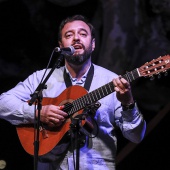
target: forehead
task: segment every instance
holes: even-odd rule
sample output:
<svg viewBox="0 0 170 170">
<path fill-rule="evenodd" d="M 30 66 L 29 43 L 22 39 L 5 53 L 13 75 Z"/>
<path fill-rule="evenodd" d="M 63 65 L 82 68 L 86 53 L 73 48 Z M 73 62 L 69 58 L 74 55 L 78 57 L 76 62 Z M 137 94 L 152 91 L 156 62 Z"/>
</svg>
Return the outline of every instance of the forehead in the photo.
<svg viewBox="0 0 170 170">
<path fill-rule="evenodd" d="M 87 31 L 89 33 L 90 33 L 90 29 L 88 25 L 84 22 L 79 20 L 75 21 L 74 21 L 66 23 L 62 30 L 62 32 L 75 31 L 82 30 L 83 29 Z"/>
</svg>

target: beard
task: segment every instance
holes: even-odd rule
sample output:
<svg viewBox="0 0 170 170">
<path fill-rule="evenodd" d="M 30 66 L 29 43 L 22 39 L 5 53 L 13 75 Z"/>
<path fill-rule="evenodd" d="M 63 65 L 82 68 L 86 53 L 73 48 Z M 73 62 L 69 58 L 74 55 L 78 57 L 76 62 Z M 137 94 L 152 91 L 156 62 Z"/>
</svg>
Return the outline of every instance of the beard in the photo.
<svg viewBox="0 0 170 170">
<path fill-rule="evenodd" d="M 80 65 L 87 61 L 91 56 L 92 52 L 92 46 L 90 45 L 84 52 L 83 54 L 75 53 L 74 57 L 73 55 L 71 56 L 66 55 L 65 58 L 67 62 L 75 65 Z M 83 48 L 85 49 L 84 45 Z"/>
</svg>

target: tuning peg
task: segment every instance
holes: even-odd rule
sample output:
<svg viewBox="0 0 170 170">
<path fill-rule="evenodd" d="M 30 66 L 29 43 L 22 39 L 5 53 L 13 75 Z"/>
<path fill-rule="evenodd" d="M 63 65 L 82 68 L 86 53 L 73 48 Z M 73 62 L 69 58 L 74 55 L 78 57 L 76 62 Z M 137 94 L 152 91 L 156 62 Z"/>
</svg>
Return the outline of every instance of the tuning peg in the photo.
<svg viewBox="0 0 170 170">
<path fill-rule="evenodd" d="M 160 73 L 157 75 L 159 80 L 161 78 L 161 74 Z"/>
<path fill-rule="evenodd" d="M 155 79 L 154 75 L 153 77 L 152 75 L 150 78 L 151 81 Z"/>
<path fill-rule="evenodd" d="M 167 76 L 168 74 L 167 70 L 165 73 L 164 71 L 164 76 Z"/>
</svg>

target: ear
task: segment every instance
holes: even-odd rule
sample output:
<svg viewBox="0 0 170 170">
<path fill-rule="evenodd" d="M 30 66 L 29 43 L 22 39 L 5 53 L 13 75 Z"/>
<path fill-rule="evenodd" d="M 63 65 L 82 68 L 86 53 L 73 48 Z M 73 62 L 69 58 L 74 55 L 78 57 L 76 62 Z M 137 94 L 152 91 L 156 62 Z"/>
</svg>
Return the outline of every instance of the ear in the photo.
<svg viewBox="0 0 170 170">
<path fill-rule="evenodd" d="M 95 47 L 95 38 L 93 38 L 92 43 L 92 51 L 94 51 Z"/>
<path fill-rule="evenodd" d="M 63 47 L 61 42 L 59 40 L 58 43 L 61 49 L 62 46 Z"/>
</svg>

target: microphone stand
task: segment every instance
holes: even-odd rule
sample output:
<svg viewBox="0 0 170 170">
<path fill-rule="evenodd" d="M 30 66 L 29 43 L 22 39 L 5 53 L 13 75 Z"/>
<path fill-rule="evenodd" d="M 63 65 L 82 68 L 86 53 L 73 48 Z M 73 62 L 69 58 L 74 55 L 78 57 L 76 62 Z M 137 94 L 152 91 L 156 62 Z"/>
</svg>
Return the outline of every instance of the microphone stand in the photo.
<svg viewBox="0 0 170 170">
<path fill-rule="evenodd" d="M 31 98 L 28 104 L 31 106 L 34 103 L 38 103 L 38 108 L 37 106 L 38 113 L 37 120 L 35 115 L 35 121 L 36 119 L 34 126 L 34 127 L 36 130 L 35 134 L 34 149 L 34 170 L 37 170 L 38 160 L 39 144 L 39 137 L 40 121 L 40 113 L 42 106 L 42 102 L 41 104 L 43 96 L 42 93 L 43 89 L 45 89 L 48 87 L 45 85 L 47 81 L 53 72 L 56 68 L 60 68 L 60 65 L 64 58 L 64 55 L 60 53 L 60 54 L 57 60 L 52 68 L 42 83 L 40 83 L 33 94 L 31 94 Z"/>
<path fill-rule="evenodd" d="M 72 123 L 71 121 L 70 128 L 72 129 L 74 140 L 75 138 L 75 142 L 76 146 L 75 144 L 76 150 L 76 166 L 75 170 L 79 170 L 79 162 L 80 148 L 80 144 L 81 140 L 80 135 L 80 130 L 81 126 L 80 125 L 81 120 L 85 119 L 82 117 L 84 116 L 76 116 L 76 117 L 71 119 Z M 74 148 L 73 151 L 74 153 Z"/>
<path fill-rule="evenodd" d="M 80 123 L 81 119 L 79 118 L 74 118 L 75 122 L 75 137 L 76 141 L 75 139 L 76 143 L 76 170 L 79 170 L 79 161 L 80 147 L 79 131 L 80 127 Z"/>
<path fill-rule="evenodd" d="M 73 136 L 75 137 L 76 149 L 76 169 L 74 170 L 79 170 L 79 166 L 80 152 L 80 147 L 81 147 L 80 143 L 81 141 L 82 143 L 81 138 L 80 134 L 81 136 L 80 129 L 81 129 L 80 122 L 90 115 L 96 111 L 96 108 L 100 107 L 100 104 L 97 103 L 97 104 L 88 105 L 87 103 L 87 105 L 83 111 L 84 112 L 80 115 L 78 115 L 73 118 L 71 118 L 71 122 L 70 127 L 73 133 L 74 133 Z M 85 133 L 82 134 L 86 135 Z M 74 153 L 74 148 L 73 151 Z M 94 109 L 95 107 L 95 111 Z"/>
</svg>

